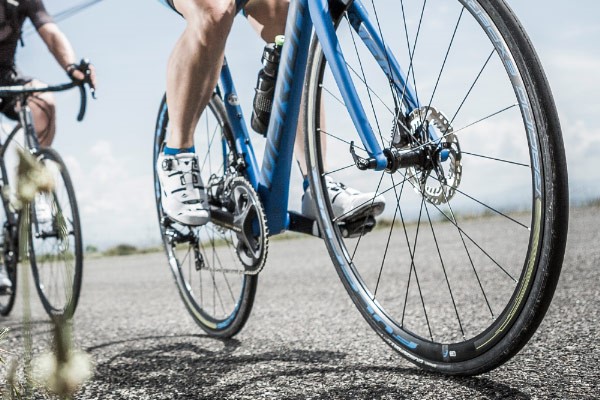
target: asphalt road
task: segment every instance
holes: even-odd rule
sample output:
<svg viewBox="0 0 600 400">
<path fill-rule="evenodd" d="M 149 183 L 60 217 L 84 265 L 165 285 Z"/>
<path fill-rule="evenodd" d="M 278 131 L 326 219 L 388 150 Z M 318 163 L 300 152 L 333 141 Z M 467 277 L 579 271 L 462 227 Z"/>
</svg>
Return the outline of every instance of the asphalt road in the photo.
<svg viewBox="0 0 600 400">
<path fill-rule="evenodd" d="M 454 378 L 423 372 L 396 354 L 375 335 L 354 308 L 332 267 L 323 243 L 311 238 L 275 242 L 271 247 L 269 261 L 262 274 L 254 309 L 246 328 L 233 340 L 221 341 L 208 338 L 191 320 L 179 298 L 163 254 L 87 260 L 82 295 L 75 319 L 75 334 L 78 347 L 88 350 L 95 362 L 95 375 L 76 397 L 83 399 L 147 399 L 202 398 L 222 399 L 301 398 L 387 398 L 391 399 L 502 398 L 520 399 L 533 398 L 600 398 L 600 207 L 572 210 L 568 249 L 559 286 L 546 318 L 529 344 L 507 364 L 489 373 L 470 378 Z M 36 297 L 32 295 L 34 348 L 36 352 L 48 345 L 50 325 Z M 12 330 L 6 346 L 17 354 L 22 348 L 22 302 L 20 298 L 13 314 L 0 322 Z"/>
</svg>

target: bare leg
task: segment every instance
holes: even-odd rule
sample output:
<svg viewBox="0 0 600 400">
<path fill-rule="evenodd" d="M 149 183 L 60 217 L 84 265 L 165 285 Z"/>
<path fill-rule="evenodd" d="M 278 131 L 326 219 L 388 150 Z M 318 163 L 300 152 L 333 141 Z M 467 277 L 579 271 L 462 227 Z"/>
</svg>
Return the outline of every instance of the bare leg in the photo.
<svg viewBox="0 0 600 400">
<path fill-rule="evenodd" d="M 285 33 L 285 24 L 287 17 L 289 4 L 289 0 L 251 0 L 245 8 L 249 21 L 252 26 L 266 42 L 273 42 L 275 37 Z M 308 171 L 305 154 L 305 135 L 303 127 L 304 113 L 303 103 L 300 108 L 296 137 L 294 147 L 295 156 L 303 176 L 307 175 Z M 324 109 L 321 104 L 321 128 L 324 129 Z M 324 151 L 322 156 L 325 156 L 326 144 L 324 135 L 322 135 L 321 145 Z"/>
<path fill-rule="evenodd" d="M 169 115 L 172 126 L 171 136 L 167 139 L 167 146 L 174 148 L 187 148 L 193 146 L 193 133 L 200 116 L 205 108 L 216 85 L 223 60 L 225 44 L 235 16 L 235 0 L 175 0 L 175 6 L 188 22 L 185 30 L 179 39 L 170 57 L 167 72 L 167 97 L 169 109 Z"/>
<path fill-rule="evenodd" d="M 248 16 L 248 20 L 253 28 L 256 30 L 265 42 L 269 43 L 274 42 L 275 36 L 285 34 L 285 27 L 289 5 L 289 0 L 252 0 L 246 5 L 245 10 Z"/>
<path fill-rule="evenodd" d="M 50 93 L 39 93 L 29 98 L 28 104 L 31 111 L 39 142 L 42 147 L 50 147 L 53 141 L 56 131 L 56 116 L 54 96 Z M 42 82 L 35 80 L 26 86 L 41 86 Z"/>
<path fill-rule="evenodd" d="M 308 173 L 308 167 L 306 161 L 305 132 L 303 128 L 304 124 L 304 97 L 303 97 L 299 115 L 298 125 L 294 147 L 295 156 L 300 169 L 303 176 L 306 177 Z M 326 153 L 327 155 L 327 142 L 325 133 L 321 133 L 320 140 L 321 144 L 323 168 L 324 172 L 328 170 Z M 325 117 L 325 109 L 321 101 L 320 110 L 320 127 L 321 131 L 326 132 Z"/>
</svg>

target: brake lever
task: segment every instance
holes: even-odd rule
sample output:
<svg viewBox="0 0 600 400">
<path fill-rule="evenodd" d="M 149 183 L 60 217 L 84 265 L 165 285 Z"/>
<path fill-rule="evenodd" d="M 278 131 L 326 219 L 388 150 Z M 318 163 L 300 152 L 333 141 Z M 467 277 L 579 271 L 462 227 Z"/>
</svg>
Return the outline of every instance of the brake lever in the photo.
<svg viewBox="0 0 600 400">
<path fill-rule="evenodd" d="M 88 84 L 92 98 L 95 100 L 97 99 L 96 93 L 96 89 L 92 82 L 91 77 L 91 71 L 90 67 L 91 63 L 90 63 L 89 59 L 82 59 L 79 68 L 83 71 L 85 76 L 83 82 Z"/>
</svg>

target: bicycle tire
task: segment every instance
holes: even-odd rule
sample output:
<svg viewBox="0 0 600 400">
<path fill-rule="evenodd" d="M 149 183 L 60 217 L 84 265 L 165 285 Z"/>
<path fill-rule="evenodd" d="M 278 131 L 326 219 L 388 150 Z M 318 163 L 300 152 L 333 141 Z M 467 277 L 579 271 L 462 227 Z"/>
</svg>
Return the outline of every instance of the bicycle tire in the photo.
<svg viewBox="0 0 600 400">
<path fill-rule="evenodd" d="M 537 55 L 524 29 L 508 5 L 502 0 L 460 0 L 456 2 L 458 22 L 447 29 L 448 51 L 437 54 L 427 49 L 419 54 L 444 60 L 436 83 L 436 69 L 429 83 L 433 89 L 426 112 L 430 109 L 448 59 L 455 55 L 454 37 L 469 22 L 474 29 L 467 39 L 473 41 L 460 57 L 466 60 L 477 47 L 478 40 L 491 42 L 492 52 L 459 106 L 450 124 L 467 105 L 475 110 L 496 99 L 483 91 L 478 103 L 469 98 L 493 68 L 499 73 L 490 78 L 489 87 L 508 82 L 506 91 L 493 93 L 499 97 L 513 98 L 513 107 L 483 119 L 463 118 L 466 127 L 453 131 L 460 142 L 460 167 L 446 167 L 462 175 L 453 194 L 443 175 L 436 175 L 446 203 L 440 205 L 429 180 L 433 171 L 414 167 L 413 172 L 364 172 L 357 168 L 348 148 L 351 142 L 362 143 L 353 129 L 340 135 L 329 126 L 321 127 L 321 103 L 330 98 L 333 105 L 341 97 L 328 86 L 324 57 L 318 41 L 314 40 L 310 49 L 305 92 L 305 130 L 310 184 L 314 191 L 319 224 L 334 266 L 347 291 L 361 314 L 380 337 L 409 361 L 425 369 L 453 375 L 476 375 L 500 366 L 516 354 L 530 339 L 544 318 L 559 279 L 566 244 L 568 220 L 568 188 L 567 169 L 560 124 L 550 88 Z M 324 177 L 336 175 L 343 179 L 353 179 L 359 189 L 392 199 L 393 217 L 390 226 L 369 231 L 363 226 L 358 239 L 346 238 L 333 212 Z M 511 159 L 490 156 L 476 164 L 472 159 L 485 155 L 485 151 L 509 151 L 507 144 L 482 146 L 483 153 L 464 152 L 468 144 L 479 144 L 467 134 L 484 123 L 489 131 L 492 117 L 501 133 L 503 122 L 520 134 L 518 143 L 526 148 L 527 162 L 510 164 Z M 355 67 L 355 85 L 364 84 L 365 104 L 372 126 L 389 123 L 378 116 L 382 107 L 374 104 L 384 97 L 372 85 L 378 84 L 374 78 L 368 82 L 356 37 L 344 13 L 333 17 L 337 28 L 344 27 L 345 36 L 338 34 L 341 43 L 346 39 L 355 48 L 360 64 Z M 381 80 L 391 93 L 388 97 L 402 102 L 392 112 L 391 129 L 379 128 L 381 148 L 388 148 L 393 140 L 388 134 L 398 130 L 397 114 L 406 115 L 406 100 L 387 75 Z M 346 150 L 334 152 L 339 160 L 345 152 L 345 159 L 327 169 L 321 142 L 322 135 L 341 141 Z M 428 89 L 416 86 L 416 65 L 417 39 L 411 41 L 406 28 L 406 41 L 415 88 L 422 94 Z M 522 181 L 527 183 L 523 196 L 526 200 L 524 208 L 511 208 L 509 197 Z M 412 151 L 429 143 L 429 138 L 418 141 L 418 129 L 409 128 L 412 142 L 403 149 Z M 471 208 L 477 211 L 463 216 L 449 204 L 455 200 L 455 204 L 480 201 Z M 474 169 L 487 163 L 495 163 L 487 179 L 477 181 Z M 424 28 L 430 26 L 422 11 L 416 38 L 427 37 Z M 411 194 L 418 219 L 405 221 Z M 489 191 L 489 197 L 473 197 L 467 189 Z M 375 11 L 379 33 L 384 32 L 380 24 L 387 14 Z M 486 224 L 511 228 L 494 234 Z M 462 253 L 461 262 L 441 255 L 446 248 L 453 257 Z M 440 118 L 444 133 L 449 132 L 448 119 Z M 414 125 L 423 129 L 425 119 L 421 114 Z M 471 237 L 475 234 L 489 242 L 483 246 Z M 498 144 L 497 135 L 486 135 L 485 140 Z M 387 60 L 376 60 L 371 63 L 379 67 Z M 387 192 L 382 185 L 383 180 L 392 186 Z M 424 61 L 418 73 L 428 69 Z M 378 259 L 369 254 L 379 249 Z M 480 313 L 470 322 L 464 318 Z M 430 252 L 421 251 L 423 241 Z M 497 181 L 507 186 L 497 190 Z M 510 204 L 502 209 L 502 200 Z M 377 222 L 385 222 L 384 214 Z"/>
<path fill-rule="evenodd" d="M 10 220 L 9 213 L 12 212 L 8 201 L 3 195 L 2 202 L 2 207 L 0 223 L 0 227 L 2 234 L 0 238 L 0 243 L 2 247 L 0 250 L 0 262 L 5 265 L 7 274 L 12 284 L 10 292 L 0 293 L 0 315 L 4 316 L 8 316 L 12 310 L 15 301 L 17 288 L 17 272 L 18 256 L 14 241 L 15 237 L 14 231 L 17 227 Z M 0 187 L 7 187 L 8 183 L 6 169 L 3 160 L 0 160 L 0 172 L 2 181 Z"/>
<path fill-rule="evenodd" d="M 219 227 L 211 222 L 201 227 L 189 227 L 177 224 L 166 217 L 161 206 L 161 188 L 155 171 L 154 173 L 155 191 L 157 211 L 162 240 L 172 273 L 181 298 L 186 308 L 193 319 L 209 336 L 220 338 L 230 338 L 239 332 L 248 320 L 254 301 L 259 276 L 244 274 L 231 237 L 231 231 Z M 199 158 L 201 174 L 209 195 L 209 202 L 214 205 L 214 192 L 230 170 L 231 161 L 238 158 L 236 153 L 232 130 L 221 98 L 215 93 L 201 116 L 194 136 L 194 140 Z M 157 120 L 154 147 L 154 168 L 159 153 L 163 148 L 169 129 L 169 121 L 168 108 L 165 95 L 160 106 Z M 177 235 L 189 237 L 178 241 Z M 199 257 L 203 262 L 198 264 Z M 222 147 L 216 149 L 217 144 Z"/>
<path fill-rule="evenodd" d="M 30 241 L 29 254 L 34 280 L 40 299 L 46 311 L 50 317 L 62 317 L 68 319 L 72 318 L 77 307 L 81 289 L 83 270 L 83 252 L 82 237 L 79 213 L 74 188 L 67 168 L 61 157 L 54 149 L 44 148 L 38 150 L 35 156 L 38 162 L 42 163 L 54 178 L 54 189 L 49 193 L 39 193 L 31 205 L 29 216 L 29 237 Z M 52 216 L 43 222 L 40 218 L 40 214 L 35 211 L 42 201 L 46 201 Z"/>
</svg>

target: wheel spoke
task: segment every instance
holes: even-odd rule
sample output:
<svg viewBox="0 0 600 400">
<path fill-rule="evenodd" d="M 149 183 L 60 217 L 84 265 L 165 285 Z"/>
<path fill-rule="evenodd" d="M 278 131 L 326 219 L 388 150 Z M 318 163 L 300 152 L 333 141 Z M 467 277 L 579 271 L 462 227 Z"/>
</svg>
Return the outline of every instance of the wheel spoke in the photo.
<svg viewBox="0 0 600 400">
<path fill-rule="evenodd" d="M 410 246 L 410 242 L 404 221 L 404 218 L 402 217 L 404 231 L 408 246 L 411 262 L 407 287 L 401 321 L 401 326 L 404 326 L 404 322 L 406 313 L 406 308 L 408 301 L 408 295 L 410 287 L 411 276 L 413 271 L 419 294 L 428 330 L 430 338 L 433 341 L 434 340 L 430 323 L 428 316 L 418 275 L 415 261 L 415 257 L 417 246 L 419 233 L 424 205 L 424 198 L 421 203 L 414 240 L 414 243 L 411 252 Z"/>
<path fill-rule="evenodd" d="M 431 96 L 427 108 L 427 112 L 423 115 L 426 115 L 431 107 L 434 98 L 436 93 L 444 70 L 452 47 L 464 12 L 465 10 L 464 5 L 462 8 L 456 24 L 449 44 L 439 73 Z M 421 124 L 423 124 L 425 120 L 421 119 Z"/>
<path fill-rule="evenodd" d="M 483 155 L 470 152 L 467 152 L 463 150 L 461 150 L 461 154 L 468 155 L 472 156 L 486 159 L 500 162 L 504 163 L 511 164 L 528 168 L 530 168 L 530 165 L 518 162 L 502 159 Z"/>
<path fill-rule="evenodd" d="M 448 276 L 443 258 L 440 249 L 431 218 L 427 204 L 425 204 L 425 209 L 427 216 L 428 221 L 430 226 L 437 252 L 442 268 L 445 279 L 447 286 L 452 302 L 455 313 L 460 329 L 463 338 L 465 338 L 465 334 L 458 311 L 456 303 L 454 296 Z"/>
<path fill-rule="evenodd" d="M 455 188 L 455 191 L 460 194 L 481 205 L 485 207 L 489 210 L 505 218 L 526 229 L 529 230 L 530 228 L 522 223 L 500 211 L 467 194 L 459 189 Z M 448 187 L 448 185 L 443 183 L 440 179 L 433 176 L 430 177 L 435 180 L 442 185 Z"/>
<path fill-rule="evenodd" d="M 387 238 L 386 245 L 382 259 L 381 265 L 375 289 L 373 296 L 373 300 L 375 300 L 381 279 L 385 262 L 387 255 L 393 232 L 396 221 L 400 207 L 400 202 L 402 194 L 404 188 L 404 184 L 402 184 L 399 195 L 394 185 L 394 192 L 396 200 L 396 208 L 395 206 L 394 214 L 390 228 L 390 231 Z M 393 185 L 393 175 L 390 175 Z"/>
<path fill-rule="evenodd" d="M 458 115 L 467 100 L 472 92 L 472 91 L 477 83 L 492 57 L 495 52 L 495 49 L 493 49 L 487 58 L 470 87 L 457 109 L 450 121 L 449 125 L 453 125 L 452 124 Z"/>
<path fill-rule="evenodd" d="M 476 268 L 473 260 L 467 246 L 465 241 L 464 236 L 460 230 L 458 230 L 459 236 L 460 236 L 463 247 L 464 248 L 477 281 L 487 306 L 490 312 L 492 318 L 494 318 L 494 313 L 491 306 Z M 452 219 L 458 226 L 458 223 L 454 212 L 451 206 L 449 201 L 447 200 L 448 207 L 449 207 Z"/>
</svg>

